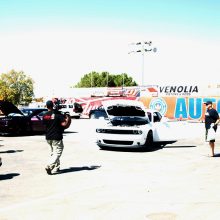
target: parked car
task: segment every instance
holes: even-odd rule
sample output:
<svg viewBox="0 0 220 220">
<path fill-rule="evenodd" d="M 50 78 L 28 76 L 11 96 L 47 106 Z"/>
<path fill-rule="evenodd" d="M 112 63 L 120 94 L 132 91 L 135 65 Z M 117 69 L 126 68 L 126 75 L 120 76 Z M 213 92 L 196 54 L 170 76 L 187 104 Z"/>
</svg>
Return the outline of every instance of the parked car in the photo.
<svg viewBox="0 0 220 220">
<path fill-rule="evenodd" d="M 39 112 L 39 113 L 43 112 L 44 114 L 47 110 L 47 108 L 35 108 L 23 107 L 18 109 L 21 110 L 22 113 L 27 116 L 31 115 L 31 114 Z"/>
<path fill-rule="evenodd" d="M 98 108 L 90 110 L 89 114 L 89 118 L 92 119 L 107 118 L 108 118 L 108 116 L 103 106 L 102 105 L 98 107 Z"/>
<path fill-rule="evenodd" d="M 63 104 L 59 104 L 59 110 L 64 113 L 67 114 L 69 114 L 71 117 L 79 119 L 83 111 L 83 109 L 81 105 L 79 103 L 75 102 L 76 103 L 69 103 Z"/>
<path fill-rule="evenodd" d="M 26 108 L 20 110 L 14 105 L 10 102 L 6 101 L 0 101 L 0 109 L 1 113 L 0 118 L 0 134 L 5 135 L 21 135 L 37 133 L 41 133 L 45 132 L 45 127 L 43 123 L 42 119 L 44 112 L 48 110 L 45 108 L 38 108 L 34 109 L 34 108 L 30 109 Z"/>
<path fill-rule="evenodd" d="M 168 125 L 167 122 L 162 120 L 162 116 L 159 112 L 148 109 L 146 109 L 143 103 L 139 101 L 131 100 L 122 100 L 118 99 L 118 100 L 103 101 L 102 103 L 105 110 L 108 116 L 109 120 L 101 124 L 101 122 L 96 129 L 97 140 L 96 143 L 100 148 L 113 147 L 141 148 L 152 147 L 154 144 L 158 144 L 162 145 L 175 142 L 177 140 L 172 138 L 172 134 Z"/>
</svg>

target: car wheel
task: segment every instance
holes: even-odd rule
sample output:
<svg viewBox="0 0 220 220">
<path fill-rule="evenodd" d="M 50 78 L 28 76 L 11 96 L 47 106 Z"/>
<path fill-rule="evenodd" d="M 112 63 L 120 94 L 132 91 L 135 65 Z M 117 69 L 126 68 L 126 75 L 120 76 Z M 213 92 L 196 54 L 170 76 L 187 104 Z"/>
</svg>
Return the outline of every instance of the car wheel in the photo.
<svg viewBox="0 0 220 220">
<path fill-rule="evenodd" d="M 80 119 L 80 116 L 73 116 L 73 118 L 78 119 Z"/>
<path fill-rule="evenodd" d="M 146 142 L 145 143 L 145 147 L 152 147 L 153 145 L 153 132 L 151 131 L 149 131 L 147 135 Z"/>
<path fill-rule="evenodd" d="M 26 127 L 26 130 L 27 134 L 32 134 L 33 133 L 31 124 L 29 122 Z"/>
<path fill-rule="evenodd" d="M 21 127 L 17 127 L 16 132 L 15 130 L 15 135 L 18 136 L 20 136 L 24 134 L 25 133 L 23 129 Z"/>
</svg>

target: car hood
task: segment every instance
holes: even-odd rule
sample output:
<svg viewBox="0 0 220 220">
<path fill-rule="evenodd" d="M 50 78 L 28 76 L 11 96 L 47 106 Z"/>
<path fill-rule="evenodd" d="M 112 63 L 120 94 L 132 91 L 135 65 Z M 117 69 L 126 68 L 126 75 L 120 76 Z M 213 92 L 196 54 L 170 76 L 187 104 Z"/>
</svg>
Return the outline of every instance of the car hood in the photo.
<svg viewBox="0 0 220 220">
<path fill-rule="evenodd" d="M 136 126 L 148 124 L 149 122 L 148 118 L 146 117 L 143 103 L 138 101 L 132 100 L 112 100 L 104 102 L 103 101 L 103 106 L 107 114 L 110 121 L 113 126 Z"/>
<path fill-rule="evenodd" d="M 143 103 L 139 101 L 133 100 L 110 100 L 108 101 L 102 102 L 103 106 L 109 117 L 121 116 L 132 117 L 136 116 L 139 117 L 145 117 L 145 112 Z"/>
<path fill-rule="evenodd" d="M 15 105 L 8 101 L 4 101 L 0 100 L 0 109 L 3 114 L 7 116 L 8 115 L 11 113 L 17 113 L 23 115 L 24 115 Z"/>
</svg>

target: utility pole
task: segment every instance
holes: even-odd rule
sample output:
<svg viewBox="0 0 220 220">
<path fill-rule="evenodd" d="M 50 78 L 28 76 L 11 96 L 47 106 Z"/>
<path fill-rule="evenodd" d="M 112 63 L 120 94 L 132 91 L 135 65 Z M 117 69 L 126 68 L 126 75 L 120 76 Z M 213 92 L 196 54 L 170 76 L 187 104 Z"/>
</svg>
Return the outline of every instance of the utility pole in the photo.
<svg viewBox="0 0 220 220">
<path fill-rule="evenodd" d="M 139 51 L 142 55 L 142 72 L 141 76 L 142 74 L 141 81 L 141 86 L 144 86 L 144 60 L 145 60 L 144 58 L 145 52 L 157 52 L 157 48 L 151 48 L 152 41 L 144 41 L 140 42 L 132 43 L 129 45 L 136 45 L 140 47 L 142 47 L 137 49 L 136 49 L 129 52 L 128 54 L 135 53 L 139 53 Z M 149 48 L 146 47 L 148 46 Z"/>
</svg>

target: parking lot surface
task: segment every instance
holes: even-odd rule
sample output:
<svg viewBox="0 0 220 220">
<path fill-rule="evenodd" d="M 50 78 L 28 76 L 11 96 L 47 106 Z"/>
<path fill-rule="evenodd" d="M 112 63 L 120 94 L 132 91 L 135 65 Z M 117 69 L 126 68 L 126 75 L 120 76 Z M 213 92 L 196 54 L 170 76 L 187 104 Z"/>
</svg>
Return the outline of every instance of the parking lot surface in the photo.
<svg viewBox="0 0 220 220">
<path fill-rule="evenodd" d="M 51 219 L 74 220 L 116 220 L 120 219 L 133 220 L 215 220 L 220 219 L 220 127 L 217 132 L 216 151 L 216 157 L 212 158 L 208 156 L 209 152 L 209 146 L 204 140 L 204 124 L 198 123 L 190 123 L 174 124 L 175 132 L 180 132 L 183 138 L 175 143 L 167 145 L 162 148 L 156 148 L 151 151 L 125 150 L 100 150 L 95 142 L 95 128 L 99 120 L 79 119 L 74 119 L 69 129 L 64 133 L 64 150 L 61 160 L 61 173 L 54 175 L 47 175 L 44 168 L 49 154 L 49 150 L 43 135 L 16 137 L 0 137 L 0 155 L 4 164 L 0 168 L 0 220 L 7 220 Z"/>
</svg>

